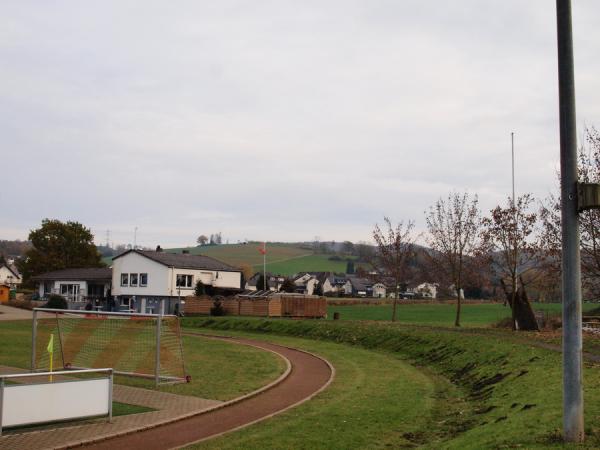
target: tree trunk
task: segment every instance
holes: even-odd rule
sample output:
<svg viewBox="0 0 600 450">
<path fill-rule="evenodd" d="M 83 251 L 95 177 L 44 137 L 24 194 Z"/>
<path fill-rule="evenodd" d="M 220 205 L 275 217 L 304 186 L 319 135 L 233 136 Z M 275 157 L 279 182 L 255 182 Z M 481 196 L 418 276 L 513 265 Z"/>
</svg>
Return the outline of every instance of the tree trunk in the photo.
<svg viewBox="0 0 600 450">
<path fill-rule="evenodd" d="M 513 326 L 518 325 L 518 330 L 531 331 L 539 331 L 535 315 L 528 300 L 528 299 L 524 284 L 521 279 L 522 287 L 516 291 L 509 292 L 506 285 L 503 280 L 500 280 L 502 286 L 504 290 L 506 300 L 510 303 L 511 309 L 511 316 L 513 319 Z"/>
<path fill-rule="evenodd" d="M 511 304 L 512 331 L 517 331 L 516 309 L 515 305 L 516 301 L 517 288 L 516 275 L 513 275 L 511 278 L 512 283 Z"/>
<path fill-rule="evenodd" d="M 396 321 L 396 317 L 397 301 L 397 293 L 395 299 L 394 297 L 393 305 L 392 320 L 393 322 Z"/>
<path fill-rule="evenodd" d="M 457 288 L 457 307 L 456 312 L 455 325 L 456 327 L 460 327 L 460 323 L 461 305 L 461 288 L 459 285 Z"/>
</svg>

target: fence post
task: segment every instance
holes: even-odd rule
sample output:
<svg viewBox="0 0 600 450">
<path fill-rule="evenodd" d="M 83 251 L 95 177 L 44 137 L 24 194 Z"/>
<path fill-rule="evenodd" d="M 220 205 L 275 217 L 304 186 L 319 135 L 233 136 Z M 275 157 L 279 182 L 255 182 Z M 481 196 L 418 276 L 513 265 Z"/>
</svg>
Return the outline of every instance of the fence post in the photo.
<svg viewBox="0 0 600 450">
<path fill-rule="evenodd" d="M 2 434 L 2 428 L 3 404 L 4 384 L 4 379 L 0 377 L 0 437 Z"/>
<path fill-rule="evenodd" d="M 108 405 L 108 409 L 109 413 L 108 418 L 108 422 L 111 423 L 112 421 L 112 416 L 113 410 L 112 412 L 113 396 L 113 377 L 114 371 L 111 369 L 109 373 L 109 388 Z"/>
<path fill-rule="evenodd" d="M 159 314 L 157 317 L 156 336 L 156 352 L 155 375 L 155 384 L 158 388 L 160 376 L 160 355 L 161 333 L 161 329 L 162 315 Z"/>
<path fill-rule="evenodd" d="M 33 312 L 32 327 L 32 333 L 31 356 L 31 372 L 34 372 L 36 369 L 36 351 L 37 329 L 37 312 L 34 308 Z"/>
</svg>

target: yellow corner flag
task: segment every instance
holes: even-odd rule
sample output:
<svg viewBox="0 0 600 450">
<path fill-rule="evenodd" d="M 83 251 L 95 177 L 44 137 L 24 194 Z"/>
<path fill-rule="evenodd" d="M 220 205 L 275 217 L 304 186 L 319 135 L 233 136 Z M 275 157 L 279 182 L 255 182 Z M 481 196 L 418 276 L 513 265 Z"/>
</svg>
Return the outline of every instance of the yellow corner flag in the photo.
<svg viewBox="0 0 600 450">
<path fill-rule="evenodd" d="M 52 372 L 53 368 L 53 349 L 54 343 L 53 334 L 51 334 L 50 337 L 47 348 L 47 352 L 48 352 L 50 356 L 49 359 L 49 372 Z M 51 382 L 53 381 L 52 376 L 51 374 L 49 377 L 49 381 Z"/>
</svg>

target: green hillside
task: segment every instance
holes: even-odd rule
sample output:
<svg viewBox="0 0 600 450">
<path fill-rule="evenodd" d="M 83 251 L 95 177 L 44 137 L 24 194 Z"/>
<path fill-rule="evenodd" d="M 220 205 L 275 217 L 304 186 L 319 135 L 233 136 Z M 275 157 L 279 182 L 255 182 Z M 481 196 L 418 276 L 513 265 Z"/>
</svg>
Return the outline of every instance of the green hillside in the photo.
<svg viewBox="0 0 600 450">
<path fill-rule="evenodd" d="M 332 255 L 326 254 L 314 254 L 312 250 L 304 248 L 297 244 L 282 243 L 267 244 L 267 271 L 277 274 L 290 275 L 305 271 L 313 272 L 320 271 L 343 273 L 346 269 L 346 261 L 333 261 L 329 259 Z M 225 244 L 212 246 L 169 248 L 163 251 L 171 253 L 180 253 L 186 249 L 191 254 L 209 256 L 237 267 L 244 265 L 252 266 L 255 271 L 261 271 L 263 266 L 263 256 L 259 251 L 260 243 L 255 242 L 244 244 Z M 108 265 L 112 264 L 112 258 L 108 257 L 103 259 Z"/>
</svg>

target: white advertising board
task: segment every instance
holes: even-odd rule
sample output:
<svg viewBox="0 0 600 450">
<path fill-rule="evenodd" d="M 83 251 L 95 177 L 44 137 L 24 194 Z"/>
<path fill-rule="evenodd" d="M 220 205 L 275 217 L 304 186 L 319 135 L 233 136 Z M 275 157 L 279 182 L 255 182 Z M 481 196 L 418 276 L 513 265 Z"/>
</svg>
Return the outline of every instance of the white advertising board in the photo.
<svg viewBox="0 0 600 450">
<path fill-rule="evenodd" d="M 60 382 L 28 385 L 5 385 L 2 400 L 2 427 L 21 425 L 94 416 L 109 415 L 110 379 L 104 379 L 58 381 Z"/>
</svg>

